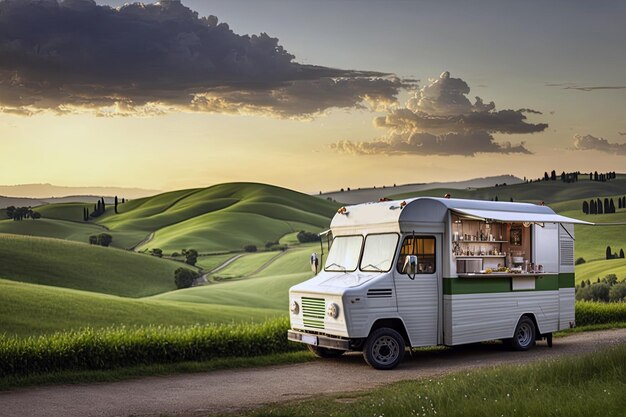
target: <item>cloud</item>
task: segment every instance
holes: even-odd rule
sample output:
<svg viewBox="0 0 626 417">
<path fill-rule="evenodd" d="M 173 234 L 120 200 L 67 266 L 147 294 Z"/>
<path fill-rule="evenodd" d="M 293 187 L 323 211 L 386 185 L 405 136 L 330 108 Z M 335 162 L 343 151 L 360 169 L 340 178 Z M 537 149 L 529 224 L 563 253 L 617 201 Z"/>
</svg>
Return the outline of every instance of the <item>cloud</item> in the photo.
<svg viewBox="0 0 626 417">
<path fill-rule="evenodd" d="M 622 155 L 626 155 L 626 143 L 612 143 L 605 139 L 588 135 L 583 136 L 579 135 L 574 135 L 574 150 L 595 150 L 607 153 Z"/>
<path fill-rule="evenodd" d="M 350 141 L 340 141 L 330 146 L 336 151 L 354 154 L 379 154 L 396 155 L 409 154 L 432 155 L 458 155 L 473 156 L 478 153 L 531 153 L 523 143 L 513 145 L 509 142 L 498 143 L 492 134 L 525 134 L 545 131 L 548 125 L 544 123 L 533 124 L 528 122 L 526 114 L 542 114 L 536 110 L 525 108 L 517 110 L 497 110 L 494 102 L 485 103 L 480 97 L 475 97 L 473 104 L 466 96 L 471 92 L 468 84 L 460 78 L 452 78 L 448 72 L 443 72 L 440 77 L 416 92 L 406 103 L 406 107 L 393 109 L 385 116 L 374 119 L 374 125 L 387 130 L 387 134 L 381 138 L 371 141 L 356 142 Z"/>
<path fill-rule="evenodd" d="M 276 39 L 264 33 L 257 35 L 238 35 L 214 16 L 202 17 L 176 0 L 163 0 L 154 4 L 128 4 L 119 8 L 98 5 L 92 0 L 2 0 L 0 4 L 0 112 L 30 114 L 50 110 L 60 114 L 89 110 L 103 116 L 119 115 L 156 114 L 172 111 L 188 111 L 242 113 L 259 113 L 281 117 L 308 117 L 332 108 L 359 108 L 393 103 L 399 90 L 411 84 L 385 73 L 338 69 L 297 63 L 294 56 L 285 50 Z"/>
</svg>

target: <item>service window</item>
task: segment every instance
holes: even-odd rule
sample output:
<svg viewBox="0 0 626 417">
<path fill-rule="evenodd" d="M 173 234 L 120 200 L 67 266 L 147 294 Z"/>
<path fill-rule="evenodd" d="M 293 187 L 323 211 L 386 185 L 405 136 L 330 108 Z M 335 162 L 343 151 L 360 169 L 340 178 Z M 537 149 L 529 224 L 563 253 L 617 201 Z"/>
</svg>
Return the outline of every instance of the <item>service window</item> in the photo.
<svg viewBox="0 0 626 417">
<path fill-rule="evenodd" d="M 436 241 L 434 236 L 406 236 L 403 241 L 397 265 L 397 271 L 403 274 L 403 268 L 406 256 L 411 255 L 417 256 L 418 260 L 418 274 L 431 274 L 435 272 L 436 268 Z"/>
<path fill-rule="evenodd" d="M 375 272 L 387 272 L 391 269 L 394 256 L 396 252 L 398 240 L 398 236 L 395 232 L 388 234 L 371 234 L 366 237 L 365 242 L 364 249 L 361 261 L 360 268 L 362 271 Z"/>
</svg>

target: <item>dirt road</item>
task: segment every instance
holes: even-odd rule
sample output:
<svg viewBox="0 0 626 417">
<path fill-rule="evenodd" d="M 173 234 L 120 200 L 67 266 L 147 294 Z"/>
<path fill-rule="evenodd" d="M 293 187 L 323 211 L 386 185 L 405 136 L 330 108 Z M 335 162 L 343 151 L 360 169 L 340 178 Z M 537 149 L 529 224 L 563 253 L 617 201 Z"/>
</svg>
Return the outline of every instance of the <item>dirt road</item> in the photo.
<svg viewBox="0 0 626 417">
<path fill-rule="evenodd" d="M 357 391 L 396 381 L 441 375 L 451 372 L 508 363 L 527 363 L 539 360 L 594 352 L 618 344 L 626 343 L 626 329 L 575 334 L 564 338 L 555 339 L 553 348 L 548 348 L 543 341 L 528 352 L 510 352 L 498 344 L 482 344 L 437 351 L 421 352 L 409 357 L 394 371 L 377 371 L 368 367 L 359 355 L 348 355 L 336 360 L 323 360 L 302 364 L 146 378 L 122 382 L 81 385 L 46 386 L 0 393 L 0 414 L 4 417 L 64 416 L 68 417 L 105 416 L 157 416 L 162 414 L 192 416 L 257 407 L 266 403 L 303 398 L 316 394 Z"/>
</svg>

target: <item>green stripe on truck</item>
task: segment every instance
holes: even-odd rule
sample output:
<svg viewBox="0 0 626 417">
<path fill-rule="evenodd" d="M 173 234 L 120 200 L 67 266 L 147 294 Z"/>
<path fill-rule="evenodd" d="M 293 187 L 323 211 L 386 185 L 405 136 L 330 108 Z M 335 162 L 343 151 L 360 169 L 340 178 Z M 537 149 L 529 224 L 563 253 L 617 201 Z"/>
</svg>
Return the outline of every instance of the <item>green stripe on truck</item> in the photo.
<svg viewBox="0 0 626 417">
<path fill-rule="evenodd" d="M 512 281 L 513 277 L 486 277 L 460 278 L 443 278 L 443 293 L 447 295 L 493 293 L 512 292 Z M 562 273 L 557 275 L 536 277 L 535 286 L 535 291 L 555 291 L 561 288 L 574 288 L 575 284 L 574 273 Z"/>
</svg>

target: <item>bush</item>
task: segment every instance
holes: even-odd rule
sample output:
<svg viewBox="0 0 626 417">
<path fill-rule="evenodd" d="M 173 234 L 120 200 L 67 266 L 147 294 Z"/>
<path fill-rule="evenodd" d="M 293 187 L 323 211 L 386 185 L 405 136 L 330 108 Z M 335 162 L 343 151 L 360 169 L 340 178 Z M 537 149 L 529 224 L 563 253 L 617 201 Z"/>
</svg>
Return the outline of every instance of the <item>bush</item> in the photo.
<svg viewBox="0 0 626 417">
<path fill-rule="evenodd" d="M 96 235 L 93 235 L 89 236 L 89 243 L 92 245 L 96 245 L 98 241 L 98 237 Z"/>
<path fill-rule="evenodd" d="M 153 248 L 150 252 L 152 256 L 161 257 L 159 258 L 163 257 L 163 253 L 162 249 L 158 248 Z"/>
<path fill-rule="evenodd" d="M 300 231 L 297 235 L 297 238 L 300 243 L 319 242 L 320 238 L 318 234 L 304 231 Z"/>
<path fill-rule="evenodd" d="M 582 257 L 580 257 L 576 259 L 575 264 L 576 265 L 578 265 L 586 263 L 586 260 Z"/>
<path fill-rule="evenodd" d="M 178 289 L 187 288 L 191 287 L 195 279 L 199 277 L 198 273 L 192 270 L 185 268 L 179 268 L 175 270 L 175 276 L 174 280 Z"/>
<path fill-rule="evenodd" d="M 578 326 L 613 323 L 620 322 L 626 322 L 626 303 L 609 303 L 582 301 L 578 301 L 576 304 L 576 324 Z"/>
<path fill-rule="evenodd" d="M 595 284 L 590 286 L 591 291 L 594 301 L 602 301 L 607 302 L 609 301 L 609 297 L 610 285 L 604 283 Z"/>
<path fill-rule="evenodd" d="M 97 236 L 97 244 L 103 246 L 103 247 L 107 247 L 112 243 L 113 237 L 110 235 L 106 233 L 102 233 Z"/>
<path fill-rule="evenodd" d="M 286 317 L 259 324 L 218 325 L 202 325 L 174 327 L 156 326 L 127 328 L 120 327 L 101 330 L 87 329 L 79 331 L 58 333 L 51 335 L 23 339 L 16 337 L 0 338 L 0 376 L 40 373 L 64 370 L 90 370 L 109 369 L 121 367 L 185 361 L 200 361 L 226 357 L 248 357 L 286 352 L 302 349 L 300 344 L 291 343 L 285 338 L 290 323 Z"/>
<path fill-rule="evenodd" d="M 247 245 L 245 246 L 244 247 L 244 251 L 247 252 L 257 252 L 257 247 L 254 245 Z"/>
<path fill-rule="evenodd" d="M 198 253 L 195 249 L 188 249 L 190 250 L 183 249 L 182 251 L 182 255 L 185 256 L 185 263 L 186 263 L 193 266 L 195 265 L 197 261 Z"/>
<path fill-rule="evenodd" d="M 626 282 L 622 282 L 614 285 L 610 288 L 609 295 L 609 300 L 613 302 L 622 302 L 626 301 Z"/>
<path fill-rule="evenodd" d="M 279 242 L 277 241 L 269 241 L 265 243 L 265 248 L 268 249 L 272 248 L 274 246 L 279 245 Z"/>
</svg>

